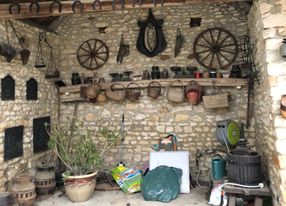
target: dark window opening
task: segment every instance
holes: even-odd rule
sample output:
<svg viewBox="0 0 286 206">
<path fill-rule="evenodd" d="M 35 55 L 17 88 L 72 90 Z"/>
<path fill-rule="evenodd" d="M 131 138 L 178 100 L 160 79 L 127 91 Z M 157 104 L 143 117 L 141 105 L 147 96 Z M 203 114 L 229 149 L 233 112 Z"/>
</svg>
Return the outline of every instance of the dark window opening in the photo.
<svg viewBox="0 0 286 206">
<path fill-rule="evenodd" d="M 48 145 L 49 137 L 48 132 L 50 132 L 50 117 L 40 117 L 42 118 L 37 118 L 33 120 L 33 152 L 36 153 L 43 152 L 47 150 L 48 150 Z M 45 124 L 48 124 L 47 128 L 46 130 Z"/>
<path fill-rule="evenodd" d="M 4 161 L 6 161 L 14 158 L 19 157 L 23 155 L 23 126 L 16 126 L 18 127 L 14 127 L 5 129 L 4 146 Z"/>
</svg>

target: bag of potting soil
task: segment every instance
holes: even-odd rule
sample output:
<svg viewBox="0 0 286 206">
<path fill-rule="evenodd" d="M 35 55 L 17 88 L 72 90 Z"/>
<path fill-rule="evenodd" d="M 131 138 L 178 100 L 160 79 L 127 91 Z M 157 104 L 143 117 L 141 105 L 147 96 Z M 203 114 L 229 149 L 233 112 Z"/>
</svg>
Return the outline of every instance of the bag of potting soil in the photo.
<svg viewBox="0 0 286 206">
<path fill-rule="evenodd" d="M 182 169 L 172 167 L 164 166 L 159 166 L 154 169 L 148 172 L 146 176 L 143 177 L 142 187 L 141 185 L 142 194 L 145 200 L 150 201 L 170 202 L 171 200 L 176 199 L 180 191 L 181 179 L 182 173 Z"/>
<path fill-rule="evenodd" d="M 140 170 L 136 170 L 131 168 L 127 168 L 123 166 L 119 166 L 112 170 L 112 175 L 115 180 L 120 187 L 123 191 L 130 194 L 131 193 L 139 192 L 141 190 L 142 174 Z"/>
</svg>

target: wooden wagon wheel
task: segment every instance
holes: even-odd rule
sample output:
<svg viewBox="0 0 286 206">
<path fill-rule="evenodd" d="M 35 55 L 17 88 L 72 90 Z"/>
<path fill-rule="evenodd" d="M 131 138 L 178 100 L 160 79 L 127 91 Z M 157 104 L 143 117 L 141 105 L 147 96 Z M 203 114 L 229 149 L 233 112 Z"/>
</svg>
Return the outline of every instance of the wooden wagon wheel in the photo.
<svg viewBox="0 0 286 206">
<path fill-rule="evenodd" d="M 109 53 L 108 48 L 104 42 L 98 39 L 90 39 L 86 41 L 85 41 L 79 48 L 77 52 L 77 58 L 80 65 L 89 70 L 93 70 L 97 69 L 101 67 L 107 62 L 109 55 Z"/>
<path fill-rule="evenodd" d="M 235 60 L 238 54 L 238 46 L 237 41 L 233 35 L 228 31 L 224 29 L 220 28 L 211 28 L 205 30 L 199 34 L 196 38 L 194 42 L 193 50 L 194 56 L 199 63 L 203 66 L 209 69 L 212 68 L 216 68 L 225 69 L 232 64 Z"/>
</svg>

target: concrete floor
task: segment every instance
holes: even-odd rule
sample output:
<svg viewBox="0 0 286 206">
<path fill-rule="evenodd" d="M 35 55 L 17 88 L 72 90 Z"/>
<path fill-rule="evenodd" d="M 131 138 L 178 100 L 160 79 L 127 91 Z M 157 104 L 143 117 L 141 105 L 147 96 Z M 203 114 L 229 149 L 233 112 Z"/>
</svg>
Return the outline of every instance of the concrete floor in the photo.
<svg viewBox="0 0 286 206">
<path fill-rule="evenodd" d="M 54 193 L 56 194 L 48 199 L 41 201 L 37 201 L 34 206 L 126 206 L 128 203 L 132 206 L 161 206 L 165 205 L 172 206 L 208 206 L 207 202 L 205 199 L 205 194 L 206 190 L 198 189 L 200 188 L 196 188 L 191 190 L 190 194 L 179 194 L 178 198 L 168 203 L 163 203 L 154 201 L 150 202 L 151 201 L 145 201 L 140 193 L 132 194 L 133 195 L 128 195 L 123 192 L 119 190 L 115 191 L 95 191 L 94 195 L 89 201 L 82 203 L 73 203 L 69 201 L 67 197 L 60 192 Z"/>
</svg>

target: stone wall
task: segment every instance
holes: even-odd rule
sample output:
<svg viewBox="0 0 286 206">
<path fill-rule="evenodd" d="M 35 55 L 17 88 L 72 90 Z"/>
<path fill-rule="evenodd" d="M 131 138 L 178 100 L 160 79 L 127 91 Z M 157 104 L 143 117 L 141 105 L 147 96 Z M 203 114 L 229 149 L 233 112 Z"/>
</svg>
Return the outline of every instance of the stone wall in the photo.
<svg viewBox="0 0 286 206">
<path fill-rule="evenodd" d="M 163 28 L 168 45 L 162 55 L 169 55 L 170 59 L 164 61 L 160 59 L 160 55 L 153 58 L 148 58 L 140 54 L 136 49 L 136 41 L 138 33 L 137 20 L 146 18 L 148 10 L 140 9 L 79 15 L 75 15 L 66 19 L 57 30 L 60 36 L 61 50 L 60 60 L 61 64 L 61 71 L 66 82 L 70 82 L 72 72 L 83 73 L 87 76 L 92 76 L 93 71 L 89 71 L 81 67 L 77 61 L 76 54 L 78 47 L 85 41 L 92 38 L 97 38 L 103 40 L 109 48 L 110 54 L 108 62 L 101 68 L 96 71 L 100 77 L 104 77 L 106 81 L 110 80 L 109 73 L 127 70 L 131 70 L 136 74 L 141 74 L 146 69 L 150 70 L 153 65 L 158 65 L 161 69 L 168 68 L 172 65 L 183 66 L 190 65 L 197 66 L 202 69 L 194 59 L 190 60 L 186 57 L 192 53 L 193 40 L 203 30 L 212 27 L 222 27 L 232 32 L 236 37 L 246 34 L 247 20 L 244 11 L 248 8 L 246 4 L 242 4 L 238 7 L 233 4 L 210 4 L 204 3 L 179 6 L 175 7 L 159 7 L 152 10 L 156 18 L 164 18 L 164 24 Z M 196 170 L 194 156 L 197 149 L 205 150 L 219 145 L 214 134 L 217 121 L 227 119 L 245 122 L 246 116 L 246 104 L 247 92 L 243 89 L 227 88 L 232 97 L 229 109 L 222 111 L 215 111 L 205 110 L 202 104 L 194 107 L 187 103 L 172 104 L 167 101 L 165 96 L 166 90 L 163 90 L 163 95 L 158 99 L 153 101 L 147 97 L 146 90 L 142 91 L 140 101 L 135 103 L 126 101 L 122 103 L 108 102 L 103 105 L 88 103 L 80 103 L 78 110 L 78 116 L 85 121 L 86 125 L 89 129 L 96 130 L 102 127 L 107 127 L 113 129 L 120 129 L 121 114 L 125 114 L 125 136 L 123 160 L 127 165 L 138 166 L 148 162 L 149 155 L 152 145 L 158 143 L 159 137 L 164 137 L 169 131 L 178 135 L 178 146 L 180 150 L 190 151 L 191 167 L 192 171 Z M 124 59 L 122 64 L 116 63 L 116 59 L 121 33 L 124 33 L 125 43 L 130 45 L 130 55 Z M 176 31 L 179 26 L 186 41 L 180 54 L 177 58 L 173 58 Z M 115 166 L 120 158 L 118 154 L 119 149 L 115 147 L 106 158 L 107 166 Z M 61 118 L 72 117 L 74 104 L 61 104 Z M 202 27 L 189 28 L 190 17 L 202 17 Z M 254 146 L 254 131 L 252 128 L 245 132 L 250 144 Z M 101 35 L 98 30 L 98 26 L 107 26 L 106 33 Z M 202 161 L 203 166 L 208 168 L 210 164 L 210 157 L 206 161 Z"/>
<path fill-rule="evenodd" d="M 256 126 L 255 127 L 258 146 L 258 150 L 262 153 L 265 165 L 265 170 L 268 174 L 271 182 L 271 186 L 274 196 L 273 200 L 275 205 L 286 205 L 285 168 L 285 133 L 286 121 L 280 115 L 280 103 L 281 95 L 285 94 L 285 65 L 286 67 L 285 60 L 280 56 L 279 49 L 282 39 L 286 37 L 286 18 L 285 1 L 268 1 L 260 0 L 255 3 L 249 15 L 249 26 L 251 35 L 255 48 L 256 63 L 261 73 L 261 78 L 260 85 L 256 85 L 254 99 L 255 105 L 254 109 Z"/>
<path fill-rule="evenodd" d="M 0 67 L 1 71 L 0 78 L 4 78 L 8 74 L 14 78 L 15 82 L 15 101 L 0 101 L 0 181 L 0 191 L 8 190 L 11 183 L 11 179 L 17 174 L 32 168 L 36 165 L 36 163 L 42 160 L 47 156 L 47 152 L 41 153 L 33 154 L 33 118 L 51 116 L 51 122 L 54 122 L 57 118 L 57 94 L 53 82 L 47 81 L 44 77 L 46 73 L 35 68 L 34 65 L 38 40 L 38 33 L 40 30 L 17 21 L 13 21 L 15 27 L 19 34 L 23 35 L 26 39 L 27 46 L 31 52 L 30 59 L 26 65 L 22 65 L 19 53 L 17 56 L 11 63 L 6 62 L 6 59 L 2 56 L 0 56 Z M 4 139 L 5 129 L 11 127 L 20 126 L 24 125 L 23 140 L 23 156 L 6 161 L 4 161 Z M 34 78 L 38 83 L 38 100 L 26 100 L 26 83 L 30 78 Z M 19 51 L 21 49 L 14 34 L 13 35 L 11 27 L 8 27 L 10 43 Z M 0 25 L 1 34 L 0 41 L 7 43 L 5 32 L 5 22 L 1 20 Z M 50 38 L 56 36 L 48 34 Z M 48 55 L 44 52 L 45 57 Z"/>
</svg>

